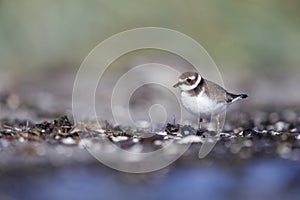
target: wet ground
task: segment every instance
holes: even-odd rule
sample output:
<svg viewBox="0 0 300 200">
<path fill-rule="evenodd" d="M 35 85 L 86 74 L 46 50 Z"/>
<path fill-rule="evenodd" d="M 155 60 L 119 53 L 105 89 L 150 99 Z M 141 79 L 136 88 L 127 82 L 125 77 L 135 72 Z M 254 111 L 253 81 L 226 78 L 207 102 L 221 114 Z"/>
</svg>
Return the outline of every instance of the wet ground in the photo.
<svg viewBox="0 0 300 200">
<path fill-rule="evenodd" d="M 64 116 L 51 120 L 35 123 L 29 120 L 13 120 L 5 119 L 1 120 L 0 137 L 0 199 L 97 199 L 101 198 L 118 199 L 175 199 L 190 198 L 219 199 L 299 199 L 300 193 L 300 122 L 299 107 L 290 106 L 281 108 L 269 108 L 232 112 L 227 117 L 225 125 L 217 143 L 209 155 L 202 159 L 198 159 L 198 153 L 201 146 L 212 135 L 208 130 L 197 131 L 191 127 L 170 123 L 166 125 L 165 129 L 150 132 L 132 129 L 126 127 L 114 126 L 108 123 L 96 124 L 81 124 L 75 126 L 70 117 Z M 181 157 L 169 166 L 153 173 L 136 174 L 122 173 L 109 168 L 102 164 L 88 152 L 105 152 L 112 156 L 121 155 L 119 151 L 114 152 L 105 144 L 112 144 L 127 150 L 132 150 L 137 153 L 158 150 L 171 141 L 175 144 L 173 148 L 178 149 L 182 145 L 191 145 Z M 137 165 L 143 160 L 120 156 L 119 162 Z M 168 159 L 169 154 L 165 152 L 162 156 Z M 150 137 L 144 136 L 150 133 Z"/>
</svg>

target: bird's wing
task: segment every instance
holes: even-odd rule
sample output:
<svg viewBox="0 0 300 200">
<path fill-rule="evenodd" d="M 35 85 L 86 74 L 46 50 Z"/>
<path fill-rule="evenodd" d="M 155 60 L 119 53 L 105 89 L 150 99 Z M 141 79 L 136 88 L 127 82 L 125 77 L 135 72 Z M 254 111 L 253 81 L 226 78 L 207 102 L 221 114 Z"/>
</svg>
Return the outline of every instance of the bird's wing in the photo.
<svg viewBox="0 0 300 200">
<path fill-rule="evenodd" d="M 227 91 L 222 87 L 217 84 L 212 82 L 208 80 L 204 80 L 203 85 L 204 90 L 206 91 L 208 96 L 213 99 L 214 99 L 219 103 L 223 103 L 227 102 L 228 97 L 227 96 Z"/>
</svg>

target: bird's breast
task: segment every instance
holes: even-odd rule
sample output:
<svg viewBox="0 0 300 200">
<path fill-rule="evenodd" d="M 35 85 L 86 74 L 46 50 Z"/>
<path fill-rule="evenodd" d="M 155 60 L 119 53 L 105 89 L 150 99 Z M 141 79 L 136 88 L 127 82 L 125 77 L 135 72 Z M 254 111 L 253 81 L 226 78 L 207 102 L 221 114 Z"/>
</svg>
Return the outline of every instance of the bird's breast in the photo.
<svg viewBox="0 0 300 200">
<path fill-rule="evenodd" d="M 187 92 L 182 92 L 181 95 L 181 100 L 184 107 L 190 112 L 195 115 L 208 115 L 213 114 L 218 112 L 218 110 L 222 109 L 222 106 L 225 106 L 216 102 L 218 101 L 209 98 L 205 93 L 202 92 L 198 94 L 200 95 L 195 96 L 191 95 Z"/>
</svg>

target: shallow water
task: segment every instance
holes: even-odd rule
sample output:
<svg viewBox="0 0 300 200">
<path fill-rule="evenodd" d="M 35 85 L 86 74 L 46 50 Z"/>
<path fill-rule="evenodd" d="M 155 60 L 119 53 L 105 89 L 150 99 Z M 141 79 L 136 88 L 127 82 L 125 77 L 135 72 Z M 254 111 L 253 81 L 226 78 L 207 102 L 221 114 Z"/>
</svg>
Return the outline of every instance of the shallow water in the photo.
<svg viewBox="0 0 300 200">
<path fill-rule="evenodd" d="M 0 184 L 0 199 L 29 199 L 33 200 L 38 199 L 74 199 L 169 199 L 273 199 L 299 199 L 300 195 L 300 161 L 287 161 L 280 159 L 265 159 L 252 161 L 247 164 L 229 167 L 215 164 L 209 165 L 198 164 L 191 167 L 187 166 L 165 169 L 155 173 L 139 175 L 120 173 L 104 168 L 100 165 L 67 167 L 56 169 L 40 169 L 24 172 L 11 172 L 8 174 L 2 172 Z"/>
</svg>

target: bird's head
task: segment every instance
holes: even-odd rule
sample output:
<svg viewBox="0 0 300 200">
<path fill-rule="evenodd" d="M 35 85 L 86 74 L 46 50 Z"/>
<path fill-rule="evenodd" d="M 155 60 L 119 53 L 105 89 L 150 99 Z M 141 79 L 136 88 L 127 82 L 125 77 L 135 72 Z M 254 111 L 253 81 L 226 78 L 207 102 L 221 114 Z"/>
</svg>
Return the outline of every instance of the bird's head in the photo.
<svg viewBox="0 0 300 200">
<path fill-rule="evenodd" d="M 200 82 L 202 78 L 201 75 L 196 72 L 186 72 L 182 74 L 179 77 L 178 83 L 172 86 L 175 88 L 179 87 L 182 91 L 187 91 L 192 90 L 196 88 Z"/>
</svg>

